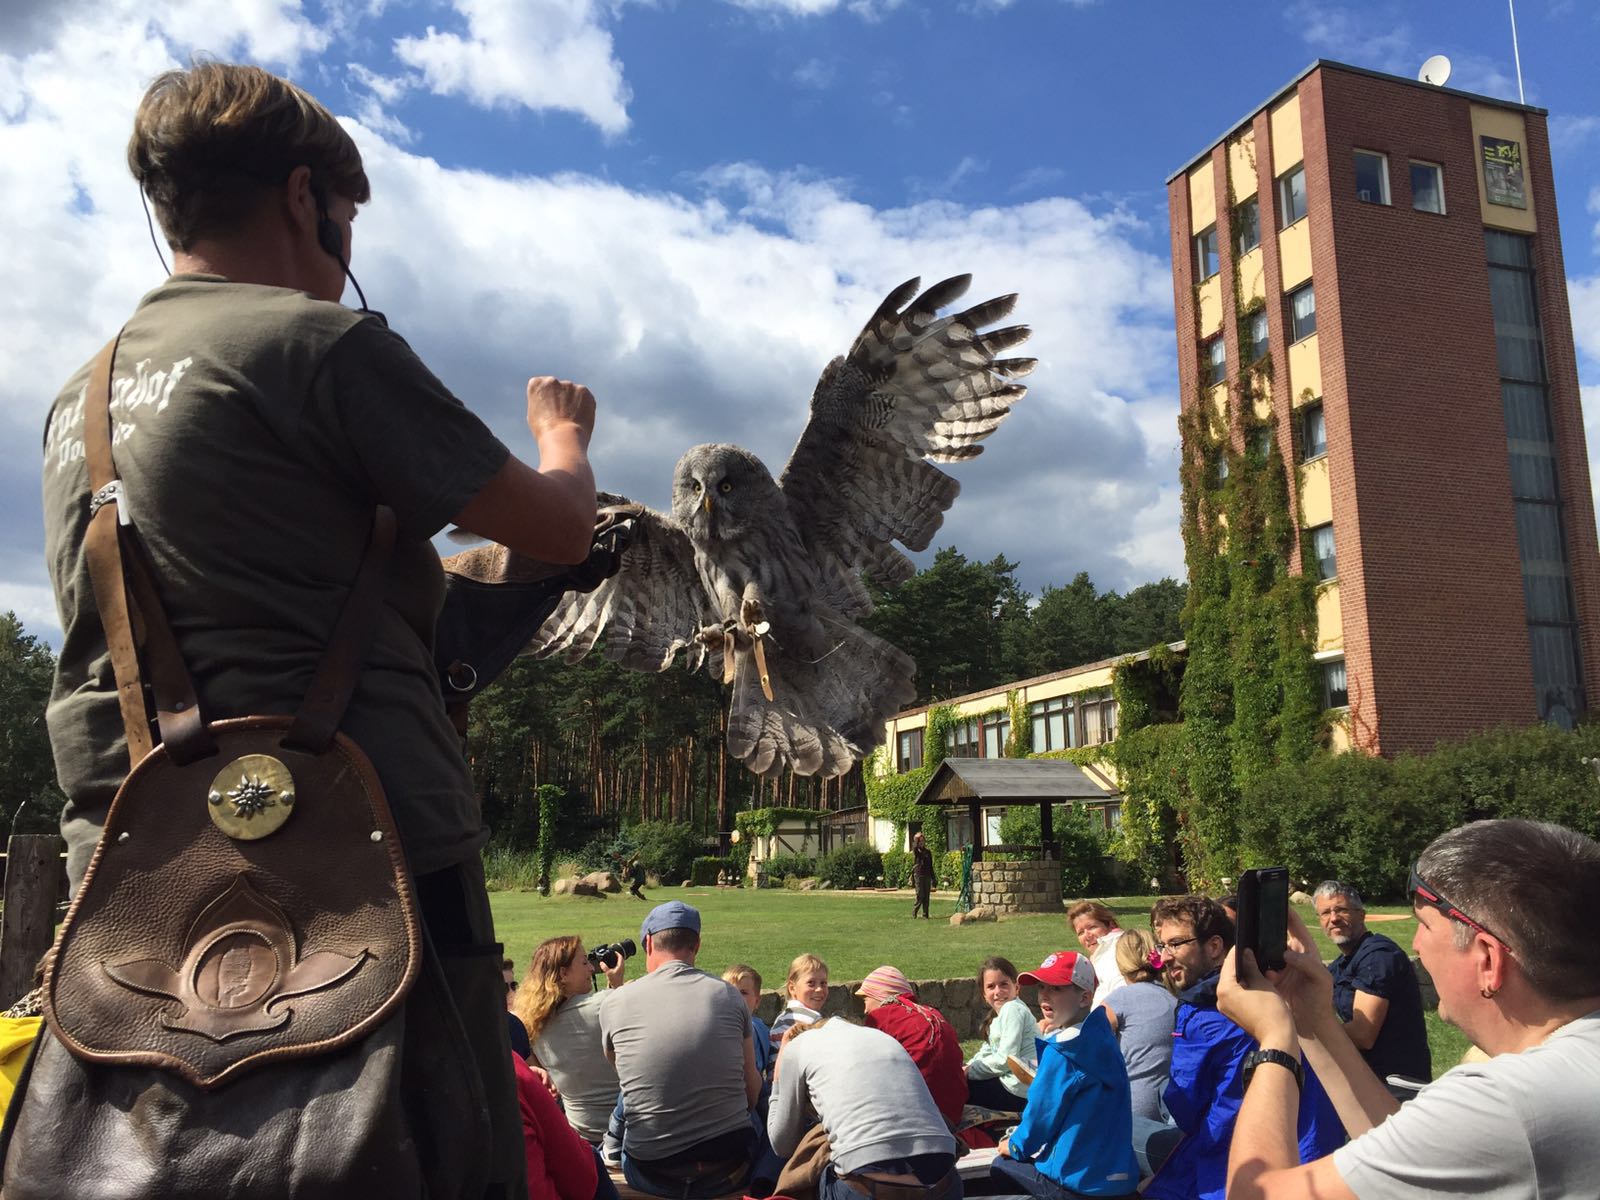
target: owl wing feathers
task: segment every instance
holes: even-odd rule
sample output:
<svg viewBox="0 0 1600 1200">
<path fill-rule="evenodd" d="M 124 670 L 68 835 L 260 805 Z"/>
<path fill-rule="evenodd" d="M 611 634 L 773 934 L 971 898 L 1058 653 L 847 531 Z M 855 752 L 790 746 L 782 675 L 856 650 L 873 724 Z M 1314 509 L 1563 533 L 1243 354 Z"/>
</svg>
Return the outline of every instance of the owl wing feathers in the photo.
<svg viewBox="0 0 1600 1200">
<path fill-rule="evenodd" d="M 1016 296 L 1000 296 L 943 318 L 937 312 L 965 294 L 971 277 L 963 274 L 937 283 L 918 295 L 920 280 L 913 278 L 891 292 L 868 321 L 846 355 L 828 364 L 814 390 L 809 420 L 779 481 L 795 523 L 825 581 L 826 601 L 843 614 L 862 617 L 871 607 L 860 577 L 866 572 L 883 582 L 901 581 L 915 571 L 910 561 L 892 543 L 925 550 L 959 491 L 959 483 L 932 464 L 971 459 L 1027 389 L 1016 381 L 1031 372 L 1035 359 L 999 357 L 1030 336 L 1028 326 L 1015 325 L 984 331 L 1011 313 Z"/>
<path fill-rule="evenodd" d="M 617 573 L 589 593 L 568 593 L 538 631 L 527 652 L 535 658 L 558 657 L 571 664 L 583 658 L 603 639 L 605 656 L 627 668 L 645 672 L 665 671 L 680 651 L 688 650 L 689 669 L 698 669 L 709 652 L 694 636 L 703 624 L 717 621 L 696 568 L 693 550 L 685 530 L 669 516 L 629 502 L 624 497 L 600 493 L 601 508 L 627 506 L 635 517 L 633 533 Z"/>
</svg>

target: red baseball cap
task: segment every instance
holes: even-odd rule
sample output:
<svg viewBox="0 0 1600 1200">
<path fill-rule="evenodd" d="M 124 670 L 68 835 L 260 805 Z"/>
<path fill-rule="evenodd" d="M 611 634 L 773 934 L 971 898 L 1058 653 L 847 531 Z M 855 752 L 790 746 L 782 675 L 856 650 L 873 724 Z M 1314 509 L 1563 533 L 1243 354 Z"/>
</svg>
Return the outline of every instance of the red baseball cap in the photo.
<svg viewBox="0 0 1600 1200">
<path fill-rule="evenodd" d="M 1071 951 L 1060 951 L 1049 954 L 1035 970 L 1021 973 L 1018 978 L 1018 984 L 1040 984 L 1057 987 L 1075 985 L 1091 993 L 1096 989 L 1097 979 L 1093 968 L 1087 956 Z"/>
</svg>

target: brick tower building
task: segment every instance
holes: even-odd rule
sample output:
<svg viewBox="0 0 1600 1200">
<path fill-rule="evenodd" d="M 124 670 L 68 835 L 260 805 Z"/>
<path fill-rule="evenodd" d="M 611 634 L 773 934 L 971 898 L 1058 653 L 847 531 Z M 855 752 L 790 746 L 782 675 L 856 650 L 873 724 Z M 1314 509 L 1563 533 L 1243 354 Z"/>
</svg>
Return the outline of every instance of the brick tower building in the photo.
<svg viewBox="0 0 1600 1200">
<path fill-rule="evenodd" d="M 1390 754 L 1495 726 L 1545 720 L 1569 726 L 1600 693 L 1600 561 L 1544 110 L 1319 60 L 1168 180 L 1183 407 L 1208 406 L 1218 415 L 1215 435 L 1240 452 L 1255 427 L 1293 465 L 1288 502 L 1309 553 L 1295 549 L 1293 569 L 1318 575 L 1316 650 L 1330 707 L 1347 710 L 1336 741 Z M 1237 412 L 1241 369 L 1269 357 L 1274 367 L 1250 393 L 1257 422 Z"/>
</svg>

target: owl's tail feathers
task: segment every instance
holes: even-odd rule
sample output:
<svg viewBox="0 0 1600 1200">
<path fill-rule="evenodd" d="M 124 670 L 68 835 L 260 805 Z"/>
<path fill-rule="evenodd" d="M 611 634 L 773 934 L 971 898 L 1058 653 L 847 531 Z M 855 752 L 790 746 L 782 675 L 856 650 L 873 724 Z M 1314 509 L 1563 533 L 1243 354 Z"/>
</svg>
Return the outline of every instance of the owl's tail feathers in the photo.
<svg viewBox="0 0 1600 1200">
<path fill-rule="evenodd" d="M 788 768 L 801 775 L 820 774 L 828 779 L 845 774 L 882 740 L 883 722 L 914 699 L 914 663 L 898 649 L 848 620 L 823 611 L 818 616 L 826 648 L 815 659 L 802 659 L 782 645 L 767 645 L 771 700 L 763 693 L 761 671 L 751 651 L 739 651 L 734 676 L 727 739 L 727 751 L 758 775 L 772 774 Z"/>
</svg>

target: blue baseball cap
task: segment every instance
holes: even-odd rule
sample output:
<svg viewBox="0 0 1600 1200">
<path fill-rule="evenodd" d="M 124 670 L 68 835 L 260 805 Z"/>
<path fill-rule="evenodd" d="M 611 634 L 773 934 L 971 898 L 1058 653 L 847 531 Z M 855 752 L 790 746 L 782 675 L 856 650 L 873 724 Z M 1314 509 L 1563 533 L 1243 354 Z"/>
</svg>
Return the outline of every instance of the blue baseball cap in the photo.
<svg viewBox="0 0 1600 1200">
<path fill-rule="evenodd" d="M 642 922 L 640 930 L 641 940 L 664 930 L 676 928 L 688 928 L 698 933 L 701 928 L 701 916 L 696 908 L 677 900 L 673 900 L 661 904 L 652 909 Z"/>
</svg>

